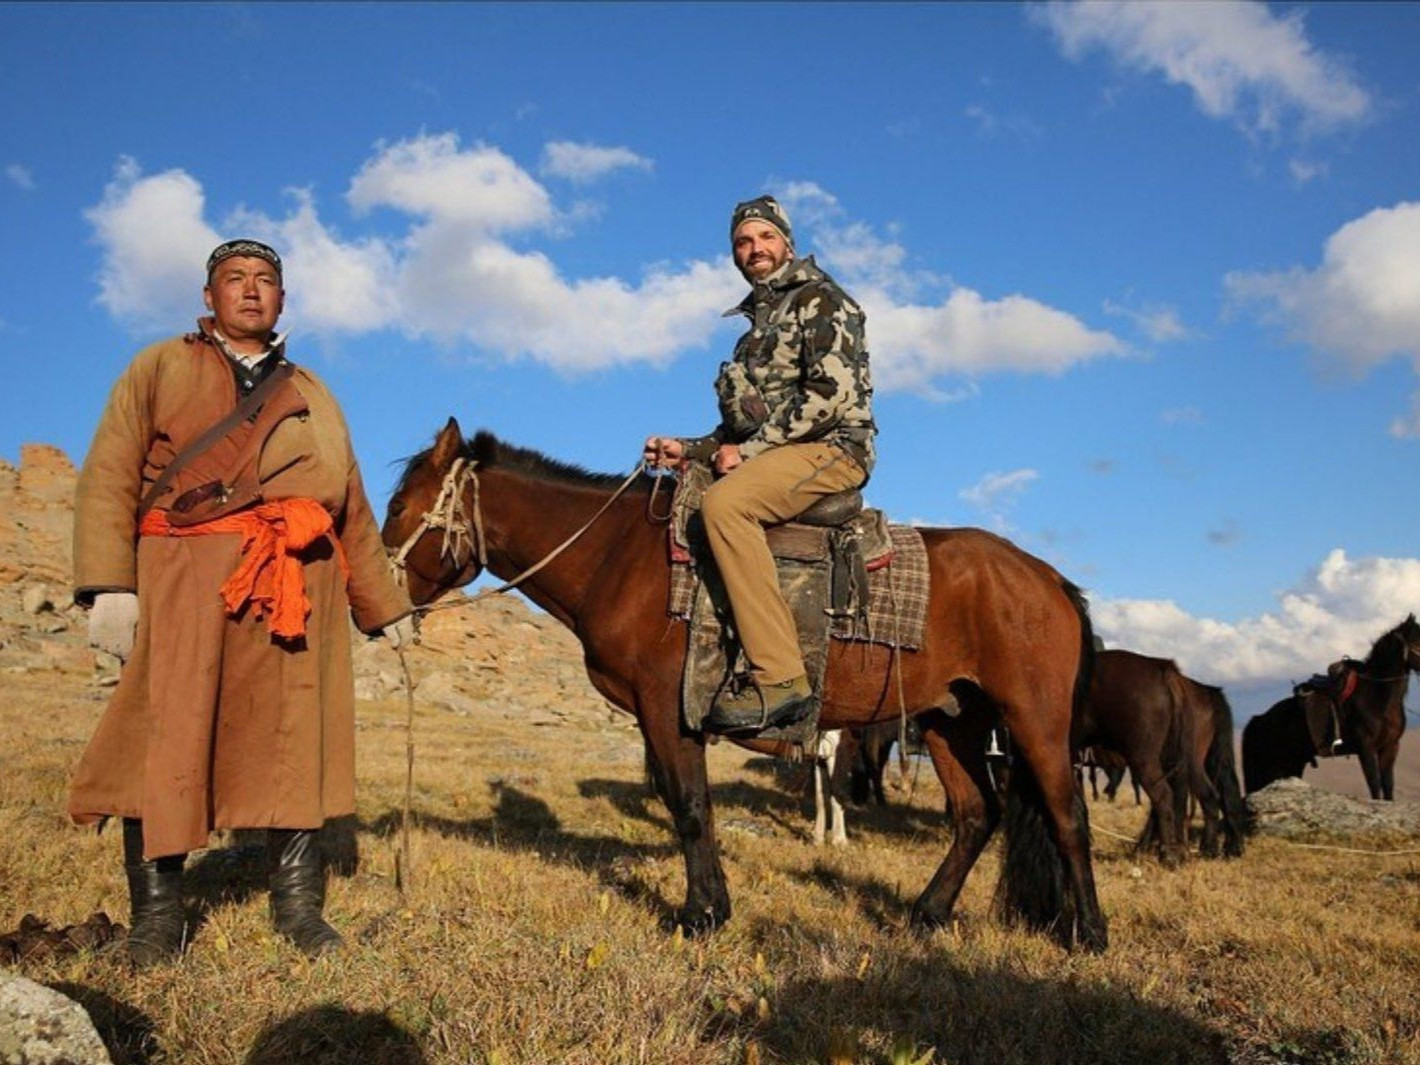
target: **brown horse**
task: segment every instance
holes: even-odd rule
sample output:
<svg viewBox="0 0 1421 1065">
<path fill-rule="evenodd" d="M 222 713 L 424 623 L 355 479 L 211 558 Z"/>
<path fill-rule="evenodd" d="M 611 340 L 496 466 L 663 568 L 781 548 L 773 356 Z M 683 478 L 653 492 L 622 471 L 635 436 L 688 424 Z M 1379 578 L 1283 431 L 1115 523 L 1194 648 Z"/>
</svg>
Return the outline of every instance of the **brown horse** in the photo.
<svg viewBox="0 0 1421 1065">
<path fill-rule="evenodd" d="M 1204 825 L 1199 852 L 1209 858 L 1219 853 L 1219 836 L 1223 836 L 1223 854 L 1227 857 L 1242 856 L 1247 828 L 1247 815 L 1240 792 L 1234 752 L 1234 728 L 1232 710 L 1221 688 L 1203 684 L 1186 676 L 1194 727 L 1194 743 L 1191 755 L 1192 790 L 1203 811 Z"/>
<path fill-rule="evenodd" d="M 1394 767 L 1405 726 L 1404 700 L 1411 672 L 1417 672 L 1421 659 L 1418 649 L 1418 623 L 1414 613 L 1377 639 L 1364 662 L 1346 660 L 1343 667 L 1356 673 L 1355 689 L 1340 705 L 1341 746 L 1334 754 L 1357 754 L 1372 800 L 1394 798 Z"/>
<path fill-rule="evenodd" d="M 1187 798 L 1190 782 L 1190 751 L 1193 740 L 1193 721 L 1185 679 L 1173 662 L 1120 649 L 1097 652 L 1088 698 L 1074 725 L 1073 744 L 1077 752 L 1092 747 L 1108 749 L 1124 757 L 1134 778 L 1150 798 L 1151 815 L 1139 842 L 1141 849 L 1157 842 L 1162 863 L 1175 866 L 1185 857 L 1184 834 L 1179 798 Z"/>
<path fill-rule="evenodd" d="M 923 530 L 932 573 L 926 648 L 897 657 L 881 646 L 835 642 L 829 656 L 820 726 L 826 730 L 861 726 L 897 715 L 899 680 L 909 714 L 918 716 L 953 815 L 955 834 L 947 856 L 911 911 L 916 927 L 945 924 L 967 875 L 1002 816 L 983 755 L 989 729 L 999 719 L 1009 728 L 1018 757 L 1006 806 L 1007 842 L 1000 901 L 1007 915 L 1094 950 L 1105 949 L 1108 934 L 1093 882 L 1086 810 L 1073 785 L 1069 740 L 1071 717 L 1089 674 L 1092 635 L 1084 600 L 1077 589 L 1044 563 L 993 534 L 971 529 Z M 688 635 L 684 624 L 667 617 L 670 575 L 665 526 L 652 517 L 646 487 L 614 499 L 618 478 L 594 474 L 503 443 L 487 432 L 466 441 L 452 417 L 429 449 L 411 458 L 391 501 L 383 531 L 385 542 L 405 563 L 410 594 L 419 605 L 473 579 L 484 567 L 504 580 L 546 561 L 519 586 L 527 596 L 574 631 L 583 646 L 589 679 L 604 696 L 638 720 L 657 788 L 672 815 L 686 865 L 687 897 L 675 920 L 691 932 L 711 930 L 730 917 L 731 905 L 716 843 L 702 734 L 685 727 L 679 689 Z"/>
<path fill-rule="evenodd" d="M 1316 766 L 1316 757 L 1357 754 L 1372 800 L 1393 799 L 1394 766 L 1405 725 L 1404 700 L 1411 672 L 1417 672 L 1421 654 L 1418 650 L 1418 624 L 1414 613 L 1377 639 L 1364 662 L 1345 658 L 1328 669 L 1329 683 L 1346 692 L 1337 703 L 1329 691 L 1308 683 L 1296 686 L 1292 695 L 1249 721 L 1243 732 L 1243 760 L 1246 792 L 1252 793 L 1283 777 L 1301 776 L 1306 765 Z"/>
</svg>

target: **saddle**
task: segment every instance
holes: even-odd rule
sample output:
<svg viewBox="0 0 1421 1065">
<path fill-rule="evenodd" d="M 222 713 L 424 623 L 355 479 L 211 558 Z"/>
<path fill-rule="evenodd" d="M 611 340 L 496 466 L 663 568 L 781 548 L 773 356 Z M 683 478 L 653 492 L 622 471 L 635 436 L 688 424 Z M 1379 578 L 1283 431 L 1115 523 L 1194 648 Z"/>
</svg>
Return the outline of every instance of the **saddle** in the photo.
<svg viewBox="0 0 1421 1065">
<path fill-rule="evenodd" d="M 793 520 L 766 528 L 767 542 L 775 559 L 780 590 L 793 615 L 807 674 L 816 695 L 810 714 L 791 727 L 763 731 L 760 737 L 810 745 L 815 738 L 831 629 L 853 630 L 867 623 L 870 600 L 869 573 L 890 564 L 896 546 L 882 512 L 864 507 L 861 492 L 851 490 L 823 497 Z M 711 557 L 700 513 L 701 499 L 714 480 L 708 467 L 694 463 L 679 476 L 672 504 L 669 537 L 673 573 L 671 613 L 688 618 L 690 634 L 682 691 L 683 712 L 688 726 L 697 730 L 719 693 L 749 671 L 734 630 L 729 602 Z"/>
<path fill-rule="evenodd" d="M 794 519 L 766 527 L 766 540 L 775 560 L 802 563 L 826 562 L 831 566 L 830 615 L 845 618 L 864 618 L 868 603 L 868 574 L 891 563 L 896 547 L 883 511 L 866 507 L 859 489 L 850 489 L 822 497 Z M 714 481 L 710 468 L 694 462 L 679 476 L 672 504 L 670 531 L 670 556 L 673 564 L 693 564 L 702 569 L 711 568 L 699 511 L 704 493 Z"/>
<path fill-rule="evenodd" d="M 1330 716 L 1331 734 L 1330 744 L 1325 735 L 1318 735 L 1313 722 L 1309 720 L 1309 731 L 1313 733 L 1313 742 L 1319 754 L 1330 756 L 1348 752 L 1341 734 L 1341 709 L 1355 692 L 1358 678 L 1357 663 L 1349 658 L 1331 664 L 1325 674 L 1315 674 L 1306 681 L 1294 686 L 1294 696 L 1301 699 L 1315 694 L 1326 700 Z"/>
</svg>

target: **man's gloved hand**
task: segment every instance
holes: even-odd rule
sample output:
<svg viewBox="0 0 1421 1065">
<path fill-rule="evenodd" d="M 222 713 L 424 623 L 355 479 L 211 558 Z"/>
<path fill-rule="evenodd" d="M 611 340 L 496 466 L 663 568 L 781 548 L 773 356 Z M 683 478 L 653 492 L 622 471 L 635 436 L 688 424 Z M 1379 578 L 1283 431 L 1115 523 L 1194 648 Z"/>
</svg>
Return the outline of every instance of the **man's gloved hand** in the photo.
<svg viewBox="0 0 1421 1065">
<path fill-rule="evenodd" d="M 397 651 L 410 646 L 417 642 L 418 637 L 414 615 L 409 615 L 381 629 L 381 636 L 388 641 L 393 649 Z"/>
<path fill-rule="evenodd" d="M 93 647 L 113 655 L 126 662 L 130 656 L 134 645 L 138 614 L 138 596 L 131 592 L 104 592 L 96 595 L 88 616 L 88 642 Z"/>
</svg>

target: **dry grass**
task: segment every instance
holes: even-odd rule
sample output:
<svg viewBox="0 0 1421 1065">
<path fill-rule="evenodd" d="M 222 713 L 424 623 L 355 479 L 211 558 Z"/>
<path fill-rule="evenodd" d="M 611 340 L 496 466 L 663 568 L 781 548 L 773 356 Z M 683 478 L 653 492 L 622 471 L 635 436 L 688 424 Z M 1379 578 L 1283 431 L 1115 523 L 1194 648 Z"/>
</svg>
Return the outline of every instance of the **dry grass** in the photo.
<svg viewBox="0 0 1421 1065">
<path fill-rule="evenodd" d="M 1067 955 L 1042 938 L 1002 928 L 988 916 L 997 860 L 989 852 L 965 888 L 958 927 L 921 938 L 904 930 L 908 908 L 948 846 L 936 783 L 923 775 L 912 803 L 855 815 L 847 852 L 813 849 L 791 772 L 723 744 L 710 752 L 722 843 L 736 917 L 710 941 L 685 941 L 661 928 L 685 887 L 666 812 L 644 789 L 639 735 L 624 717 L 599 725 L 520 728 L 515 717 L 419 713 L 414 885 L 403 899 L 392 882 L 404 777 L 403 702 L 361 705 L 359 870 L 332 882 L 328 913 L 351 941 L 344 955 L 311 964 L 269 934 L 256 860 L 239 846 L 207 851 L 190 862 L 192 892 L 206 914 L 182 963 L 134 976 L 107 954 L 21 965 L 25 976 L 63 989 L 88 1005 L 119 1062 L 677 1063 L 1266 1062 L 1414 1062 L 1417 1057 L 1417 858 L 1305 850 L 1257 839 L 1243 860 L 1165 871 L 1107 832 L 1133 837 L 1143 816 L 1130 802 L 1092 804 L 1098 883 L 1113 942 L 1104 956 Z M 61 815 L 68 772 L 102 707 L 102 694 L 76 675 L 59 671 L 6 675 L 0 715 L 0 929 L 12 929 L 26 911 L 58 923 L 78 922 L 98 908 L 126 920 L 118 836 L 76 830 Z"/>
</svg>

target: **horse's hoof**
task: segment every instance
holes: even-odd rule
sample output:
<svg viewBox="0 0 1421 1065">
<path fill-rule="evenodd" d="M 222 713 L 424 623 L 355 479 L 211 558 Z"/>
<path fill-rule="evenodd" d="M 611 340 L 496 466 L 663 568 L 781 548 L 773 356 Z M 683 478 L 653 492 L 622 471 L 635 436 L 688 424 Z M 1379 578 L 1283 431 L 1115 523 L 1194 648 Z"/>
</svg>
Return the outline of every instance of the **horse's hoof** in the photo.
<svg viewBox="0 0 1421 1065">
<path fill-rule="evenodd" d="M 915 906 L 910 914 L 909 927 L 913 932 L 927 936 L 939 930 L 953 926 L 953 919 L 951 913 L 942 914 L 928 909 Z"/>
<path fill-rule="evenodd" d="M 1108 934 L 1106 929 L 1103 925 L 1099 927 L 1084 926 L 1079 929 L 1078 944 L 1081 949 L 1089 953 L 1098 954 L 1104 953 L 1108 946 Z"/>
<path fill-rule="evenodd" d="M 715 932 L 728 920 L 729 913 L 722 914 L 711 906 L 699 909 L 682 908 L 674 917 L 673 927 L 679 928 L 687 938 L 697 938 L 707 936 Z"/>
</svg>

